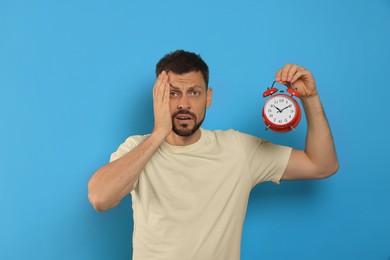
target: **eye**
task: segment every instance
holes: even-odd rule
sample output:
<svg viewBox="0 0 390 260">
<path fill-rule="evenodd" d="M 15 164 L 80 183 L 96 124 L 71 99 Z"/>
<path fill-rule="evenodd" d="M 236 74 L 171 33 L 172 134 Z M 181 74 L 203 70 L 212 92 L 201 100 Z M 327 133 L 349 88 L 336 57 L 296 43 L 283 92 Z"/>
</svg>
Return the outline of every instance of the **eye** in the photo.
<svg viewBox="0 0 390 260">
<path fill-rule="evenodd" d="M 170 91 L 170 96 L 173 97 L 177 97 L 178 95 L 179 94 L 175 91 Z"/>
<path fill-rule="evenodd" d="M 194 90 L 193 90 L 189 93 L 193 96 L 199 96 L 200 95 L 200 91 Z"/>
</svg>

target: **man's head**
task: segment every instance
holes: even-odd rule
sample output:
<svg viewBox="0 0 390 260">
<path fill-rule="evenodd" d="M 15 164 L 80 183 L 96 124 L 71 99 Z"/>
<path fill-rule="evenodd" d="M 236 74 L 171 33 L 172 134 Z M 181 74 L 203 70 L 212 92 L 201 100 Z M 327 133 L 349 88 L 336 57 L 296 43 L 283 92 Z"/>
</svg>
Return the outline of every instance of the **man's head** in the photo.
<svg viewBox="0 0 390 260">
<path fill-rule="evenodd" d="M 211 105 L 212 89 L 207 87 L 209 74 L 207 64 L 202 60 L 200 56 L 194 53 L 178 50 L 164 56 L 156 65 L 156 72 L 157 76 L 163 71 L 167 72 L 169 77 L 170 91 L 170 109 L 172 117 L 173 132 L 179 136 L 185 137 L 193 135 L 200 127 L 205 117 L 206 109 Z"/>
<path fill-rule="evenodd" d="M 169 71 L 174 73 L 180 75 L 190 72 L 201 72 L 202 76 L 207 88 L 209 79 L 209 72 L 207 64 L 203 61 L 200 55 L 182 50 L 177 50 L 167 54 L 157 63 L 156 68 L 156 76 L 160 75 L 161 71 Z"/>
</svg>

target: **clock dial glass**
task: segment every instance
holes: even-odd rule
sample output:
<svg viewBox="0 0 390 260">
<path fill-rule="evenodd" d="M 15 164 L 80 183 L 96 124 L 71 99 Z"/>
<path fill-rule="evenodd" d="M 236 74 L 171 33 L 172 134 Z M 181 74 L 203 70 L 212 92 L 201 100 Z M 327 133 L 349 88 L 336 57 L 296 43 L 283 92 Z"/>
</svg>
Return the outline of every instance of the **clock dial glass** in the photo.
<svg viewBox="0 0 390 260">
<path fill-rule="evenodd" d="M 276 125 L 284 125 L 290 123 L 294 118 L 296 114 L 296 107 L 295 105 L 288 96 L 276 95 L 278 96 L 271 97 L 266 103 L 264 107 L 265 116 L 267 117 L 269 121 Z"/>
</svg>

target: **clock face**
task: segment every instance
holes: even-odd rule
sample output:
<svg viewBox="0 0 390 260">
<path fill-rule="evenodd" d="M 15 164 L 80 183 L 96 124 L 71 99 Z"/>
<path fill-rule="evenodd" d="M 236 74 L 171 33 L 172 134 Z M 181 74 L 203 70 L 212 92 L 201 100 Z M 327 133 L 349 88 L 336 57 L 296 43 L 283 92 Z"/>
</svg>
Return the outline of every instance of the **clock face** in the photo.
<svg viewBox="0 0 390 260">
<path fill-rule="evenodd" d="M 288 124 L 292 122 L 295 117 L 297 113 L 297 109 L 292 99 L 289 96 L 281 94 L 283 95 L 276 95 L 268 99 L 264 107 L 264 114 L 267 118 L 272 124 L 280 126 Z"/>
</svg>

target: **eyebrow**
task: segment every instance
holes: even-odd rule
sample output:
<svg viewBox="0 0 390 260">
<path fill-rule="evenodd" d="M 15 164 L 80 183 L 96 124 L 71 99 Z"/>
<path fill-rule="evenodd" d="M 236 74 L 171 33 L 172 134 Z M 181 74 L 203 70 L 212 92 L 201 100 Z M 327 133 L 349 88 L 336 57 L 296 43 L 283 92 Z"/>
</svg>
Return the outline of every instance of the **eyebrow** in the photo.
<svg viewBox="0 0 390 260">
<path fill-rule="evenodd" d="M 202 90 L 203 88 L 200 86 L 197 85 L 190 87 L 189 90 L 192 90 L 197 88 Z M 170 87 L 175 90 L 180 90 L 180 88 L 172 85 L 171 83 L 170 86 Z"/>
</svg>

